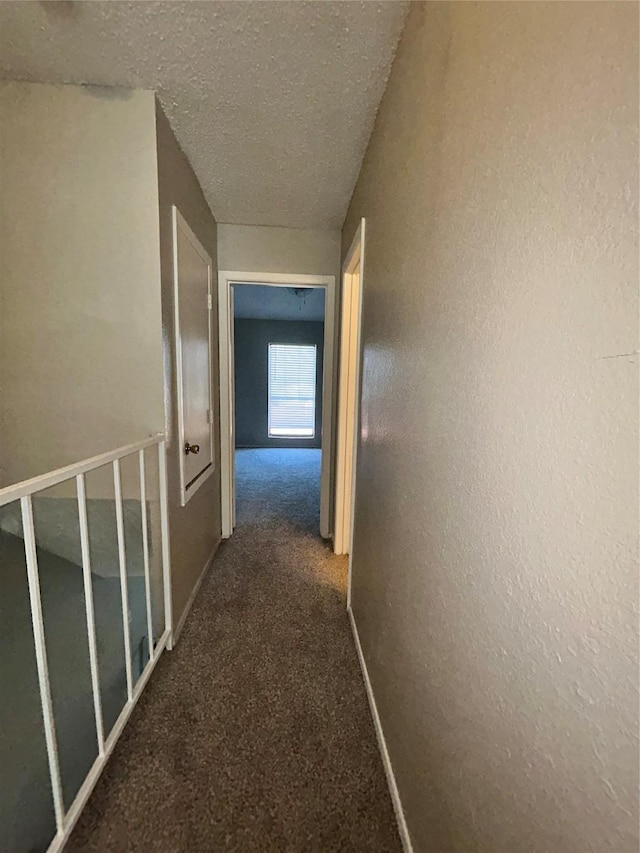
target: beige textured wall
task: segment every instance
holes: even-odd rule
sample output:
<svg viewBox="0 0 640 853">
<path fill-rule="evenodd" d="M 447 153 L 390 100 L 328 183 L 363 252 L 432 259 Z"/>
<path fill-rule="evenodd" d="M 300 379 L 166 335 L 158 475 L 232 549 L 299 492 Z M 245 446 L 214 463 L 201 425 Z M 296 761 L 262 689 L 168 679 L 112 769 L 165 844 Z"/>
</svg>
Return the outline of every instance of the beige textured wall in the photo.
<svg viewBox="0 0 640 853">
<path fill-rule="evenodd" d="M 634 3 L 455 3 L 416 4 L 412 7 L 343 231 L 344 252 L 361 215 L 367 216 L 362 412 L 354 554 L 353 607 L 415 851 L 493 853 L 626 853 L 637 851 L 637 769 L 638 431 L 638 6 Z"/>
<path fill-rule="evenodd" d="M 340 232 L 260 226 L 218 224 L 218 251 L 219 269 L 245 271 L 275 272 L 328 275 L 339 276 L 340 260 Z"/>
<path fill-rule="evenodd" d="M 163 411 L 157 169 L 155 150 L 154 98 L 150 92 L 5 82 L 0 83 L 0 289 L 2 310 L 0 317 L 0 484 L 6 485 L 163 430 Z"/>
<path fill-rule="evenodd" d="M 178 426 L 174 334 L 172 207 L 174 203 L 213 260 L 214 289 L 217 259 L 216 222 L 205 200 L 192 168 L 180 148 L 161 108 L 157 106 L 158 171 L 159 178 L 161 273 L 162 283 L 162 319 L 165 365 L 165 393 L 167 417 L 169 498 L 169 509 L 174 627 L 178 624 L 200 575 L 221 541 L 220 500 L 220 461 L 218 411 L 219 389 L 217 314 L 215 310 L 212 318 L 213 334 L 213 361 L 215 428 L 215 473 L 194 494 L 184 507 L 180 507 Z"/>
</svg>

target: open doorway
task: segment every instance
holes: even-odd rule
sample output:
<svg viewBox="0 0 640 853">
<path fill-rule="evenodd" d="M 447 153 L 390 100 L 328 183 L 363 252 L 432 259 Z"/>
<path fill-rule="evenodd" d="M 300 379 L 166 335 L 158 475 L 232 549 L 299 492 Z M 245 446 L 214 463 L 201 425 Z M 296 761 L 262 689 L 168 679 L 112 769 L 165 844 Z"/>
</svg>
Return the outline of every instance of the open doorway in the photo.
<svg viewBox="0 0 640 853">
<path fill-rule="evenodd" d="M 221 427 L 222 529 L 226 539 L 244 519 L 283 516 L 324 537 L 329 537 L 333 363 L 334 276 L 277 275 L 219 272 L 220 365 L 221 379 L 220 421 Z"/>
<path fill-rule="evenodd" d="M 282 288 L 262 285 L 234 284 L 233 288 L 234 322 L 234 381 L 236 520 L 238 528 L 248 523 L 292 524 L 298 529 L 317 534 L 319 529 L 322 419 L 323 350 L 325 309 L 323 288 Z"/>
</svg>

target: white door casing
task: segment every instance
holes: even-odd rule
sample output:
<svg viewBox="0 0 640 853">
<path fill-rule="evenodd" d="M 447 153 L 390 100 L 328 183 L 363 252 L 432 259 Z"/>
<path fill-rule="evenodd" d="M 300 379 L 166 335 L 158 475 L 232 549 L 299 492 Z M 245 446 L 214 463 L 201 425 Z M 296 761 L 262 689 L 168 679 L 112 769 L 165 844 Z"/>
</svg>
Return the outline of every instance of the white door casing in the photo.
<svg viewBox="0 0 640 853">
<path fill-rule="evenodd" d="M 220 392 L 220 435 L 221 457 L 221 530 L 223 538 L 231 537 L 235 524 L 235 466 L 234 462 L 235 440 L 234 388 L 233 331 L 233 319 L 234 315 L 233 298 L 233 289 L 228 283 L 221 280 L 219 272 L 218 297 Z"/>
<path fill-rule="evenodd" d="M 230 386 L 229 402 L 230 408 L 231 446 L 235 450 L 235 434 L 236 430 L 235 419 L 235 358 L 231 357 L 229 366 Z M 229 325 L 230 343 L 230 353 L 235 353 L 235 328 L 234 324 L 235 310 L 234 304 L 235 292 L 231 286 L 229 296 L 229 308 L 231 320 Z M 235 459 L 234 457 L 231 469 L 232 523 L 232 529 L 235 529 L 236 523 L 236 480 Z"/>
<path fill-rule="evenodd" d="M 330 521 L 332 503 L 331 482 L 333 421 L 334 345 L 335 277 L 318 275 L 229 271 L 218 272 L 218 302 L 219 328 L 221 483 L 222 510 L 221 514 L 223 539 L 231 536 L 235 525 L 235 467 L 234 463 L 235 447 L 233 353 L 233 284 L 255 284 L 282 287 L 322 287 L 325 291 L 325 314 L 324 327 L 322 409 L 320 514 L 320 535 L 327 539 L 331 536 Z"/>
<path fill-rule="evenodd" d="M 176 360 L 181 506 L 185 505 L 192 495 L 214 471 L 213 406 L 211 360 L 212 337 L 211 322 L 211 300 L 212 260 L 175 206 L 173 206 L 174 295 Z"/>
<path fill-rule="evenodd" d="M 349 554 L 351 564 L 355 503 L 357 450 L 359 434 L 360 412 L 362 289 L 364 268 L 365 220 L 362 218 L 344 262 L 342 272 L 342 289 L 340 318 L 341 326 L 341 340 L 339 374 L 339 391 L 336 466 L 334 549 L 336 554 Z M 349 567 L 349 585 L 352 572 Z"/>
</svg>

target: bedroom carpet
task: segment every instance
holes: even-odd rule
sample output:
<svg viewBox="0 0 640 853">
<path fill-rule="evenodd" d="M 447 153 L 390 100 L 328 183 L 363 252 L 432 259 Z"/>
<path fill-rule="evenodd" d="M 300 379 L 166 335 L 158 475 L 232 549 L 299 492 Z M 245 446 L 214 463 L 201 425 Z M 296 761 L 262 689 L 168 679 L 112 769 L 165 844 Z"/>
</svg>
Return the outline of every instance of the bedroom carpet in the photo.
<svg viewBox="0 0 640 853">
<path fill-rule="evenodd" d="M 238 527 L 232 538 L 222 544 L 197 597 L 176 649 L 163 655 L 66 847 L 70 851 L 174 853 L 209 851 L 361 851 L 400 853 L 401 847 L 346 612 L 346 559 L 336 557 L 318 535 L 320 450 L 243 450 L 237 453 Z"/>
</svg>

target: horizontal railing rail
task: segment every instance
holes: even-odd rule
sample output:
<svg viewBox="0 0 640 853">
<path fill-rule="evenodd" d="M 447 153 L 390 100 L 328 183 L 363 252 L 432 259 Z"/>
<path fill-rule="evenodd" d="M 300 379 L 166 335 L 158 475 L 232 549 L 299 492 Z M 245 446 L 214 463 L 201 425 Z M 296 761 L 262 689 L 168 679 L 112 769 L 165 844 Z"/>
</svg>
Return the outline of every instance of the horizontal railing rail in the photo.
<svg viewBox="0 0 640 853">
<path fill-rule="evenodd" d="M 0 507 L 20 498 L 59 484 L 79 474 L 86 473 L 116 460 L 164 441 L 164 435 L 156 434 L 131 444 L 125 445 L 120 447 L 35 477 L 4 487 L 0 489 Z"/>
<path fill-rule="evenodd" d="M 37 675 L 55 819 L 56 833 L 48 848 L 48 853 L 56 853 L 62 849 L 162 651 L 172 644 L 172 618 L 168 518 L 166 455 L 164 435 L 155 435 L 7 487 L 0 489 L 0 507 L 15 501 L 20 501 L 23 536 Z M 97 746 L 97 757 L 68 809 L 65 809 L 59 757 L 59 748 L 52 698 L 34 519 L 33 496 L 46 489 L 74 479 L 79 529 L 89 664 Z M 127 699 L 110 733 L 105 733 L 100 682 L 100 665 L 96 632 L 85 475 L 110 464 L 112 468 L 118 562 L 122 615 Z M 135 684 L 133 678 L 122 479 L 120 461 L 136 454 L 138 458 L 137 470 L 141 512 L 142 563 L 144 580 L 145 618 L 149 657 Z M 162 633 L 154 642 L 152 611 L 152 583 L 150 571 L 150 534 L 147 516 L 147 485 L 145 467 L 145 450 L 157 445 L 160 530 L 160 548 L 163 589 L 164 622 Z"/>
</svg>

